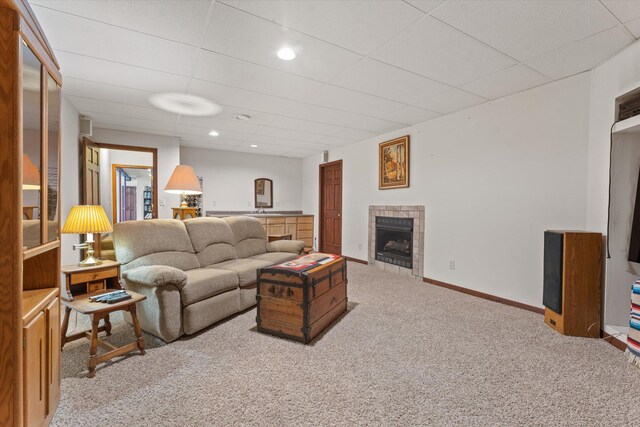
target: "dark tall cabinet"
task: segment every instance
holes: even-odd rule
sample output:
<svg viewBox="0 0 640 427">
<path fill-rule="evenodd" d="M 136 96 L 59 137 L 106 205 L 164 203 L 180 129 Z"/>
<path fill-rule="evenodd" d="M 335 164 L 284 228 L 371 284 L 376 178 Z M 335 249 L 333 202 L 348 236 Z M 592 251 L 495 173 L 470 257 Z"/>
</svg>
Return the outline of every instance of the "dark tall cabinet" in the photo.
<svg viewBox="0 0 640 427">
<path fill-rule="evenodd" d="M 578 231 L 545 231 L 544 239 L 543 303 L 545 307 L 545 323 L 563 335 L 587 337 L 599 337 L 601 324 L 601 285 L 602 263 L 602 235 L 598 233 Z"/>
</svg>

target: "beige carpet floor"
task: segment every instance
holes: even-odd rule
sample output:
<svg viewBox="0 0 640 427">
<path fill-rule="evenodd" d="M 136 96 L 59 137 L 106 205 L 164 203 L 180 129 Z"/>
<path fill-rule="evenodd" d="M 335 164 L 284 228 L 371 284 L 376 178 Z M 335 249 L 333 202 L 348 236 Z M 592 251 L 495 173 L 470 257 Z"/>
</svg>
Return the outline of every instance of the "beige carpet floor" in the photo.
<svg viewBox="0 0 640 427">
<path fill-rule="evenodd" d="M 349 312 L 310 346 L 255 332 L 255 308 L 202 332 L 167 345 L 148 338 L 148 355 L 123 357 L 100 368 L 94 380 L 82 377 L 89 345 L 86 339 L 68 344 L 63 351 L 62 400 L 52 424 L 58 426 L 204 426 L 249 425 L 253 426 L 418 425 L 608 425 L 631 425 L 637 421 L 637 404 L 632 397 L 640 382 L 640 370 L 628 365 L 624 354 L 601 340 L 563 337 L 548 328 L 540 315 L 458 293 L 349 262 Z M 114 326 L 112 342 L 122 342 L 132 336 L 129 326 L 121 320 Z"/>
</svg>

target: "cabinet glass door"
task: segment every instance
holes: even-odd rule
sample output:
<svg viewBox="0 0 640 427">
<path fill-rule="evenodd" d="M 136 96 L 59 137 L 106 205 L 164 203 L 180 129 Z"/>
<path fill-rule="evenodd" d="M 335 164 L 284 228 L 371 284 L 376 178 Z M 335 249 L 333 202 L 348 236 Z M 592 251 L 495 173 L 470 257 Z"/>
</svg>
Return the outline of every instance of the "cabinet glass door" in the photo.
<svg viewBox="0 0 640 427">
<path fill-rule="evenodd" d="M 23 103 L 23 208 L 23 247 L 30 248 L 41 245 L 41 215 L 42 151 L 42 118 L 41 114 L 42 108 L 41 104 L 42 94 L 41 64 L 29 47 L 22 44 L 22 73 L 23 87 L 22 91 Z"/>
<path fill-rule="evenodd" d="M 47 241 L 53 241 L 59 238 L 58 228 L 59 200 L 59 158 L 58 160 L 60 125 L 60 112 L 61 104 L 60 89 L 52 77 L 47 74 L 47 115 L 48 119 L 47 148 L 47 213 L 46 221 L 47 225 Z"/>
</svg>

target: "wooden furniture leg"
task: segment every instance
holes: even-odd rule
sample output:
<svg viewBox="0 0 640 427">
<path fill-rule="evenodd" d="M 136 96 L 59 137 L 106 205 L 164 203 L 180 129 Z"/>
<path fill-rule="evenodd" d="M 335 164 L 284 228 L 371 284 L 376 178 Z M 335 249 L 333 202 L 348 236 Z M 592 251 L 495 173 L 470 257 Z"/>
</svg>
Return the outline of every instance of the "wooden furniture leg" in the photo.
<svg viewBox="0 0 640 427">
<path fill-rule="evenodd" d="M 135 335 L 137 339 L 137 345 L 140 351 L 141 355 L 145 355 L 145 348 L 144 350 L 145 344 L 140 325 L 137 318 L 137 314 L 136 307 L 135 303 L 129 306 L 129 311 L 131 315 L 134 328 Z"/>
<path fill-rule="evenodd" d="M 92 314 L 92 330 L 91 335 L 90 356 L 88 362 L 88 366 L 89 372 L 87 376 L 92 379 L 95 375 L 95 367 L 97 364 L 97 358 L 98 336 L 99 322 L 102 316 L 99 314 Z"/>
<path fill-rule="evenodd" d="M 71 308 L 67 307 L 65 307 L 65 311 L 62 325 L 61 330 L 61 351 L 64 346 L 66 342 L 69 319 L 71 311 Z"/>
<path fill-rule="evenodd" d="M 110 320 L 109 313 L 106 313 L 104 316 L 104 328 L 107 336 L 110 336 L 111 334 L 111 330 L 112 326 Z"/>
</svg>

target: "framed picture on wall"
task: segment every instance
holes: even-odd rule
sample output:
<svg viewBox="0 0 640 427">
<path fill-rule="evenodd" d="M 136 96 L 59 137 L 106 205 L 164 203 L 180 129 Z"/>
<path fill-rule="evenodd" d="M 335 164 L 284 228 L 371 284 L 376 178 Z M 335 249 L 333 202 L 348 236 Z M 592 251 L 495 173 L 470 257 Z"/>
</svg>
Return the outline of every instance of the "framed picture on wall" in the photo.
<svg viewBox="0 0 640 427">
<path fill-rule="evenodd" d="M 379 189 L 383 189 L 404 188 L 409 187 L 409 166 L 410 162 L 409 151 L 409 135 L 408 135 L 379 144 Z"/>
</svg>

